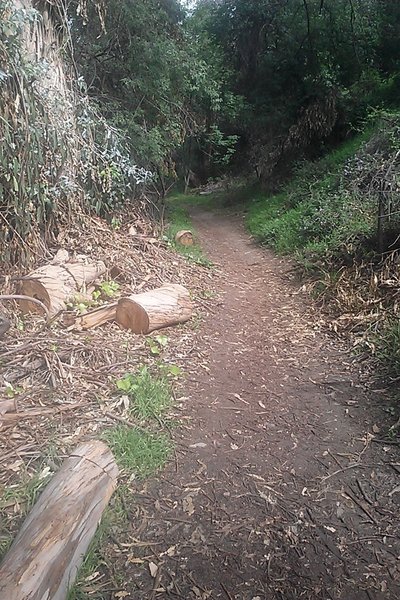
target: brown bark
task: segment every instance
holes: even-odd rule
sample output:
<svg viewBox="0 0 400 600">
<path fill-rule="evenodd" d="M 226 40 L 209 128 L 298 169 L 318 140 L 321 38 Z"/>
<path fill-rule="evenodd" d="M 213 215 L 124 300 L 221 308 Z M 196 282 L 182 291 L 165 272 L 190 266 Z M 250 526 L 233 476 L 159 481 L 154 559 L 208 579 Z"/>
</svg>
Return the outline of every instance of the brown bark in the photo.
<svg viewBox="0 0 400 600">
<path fill-rule="evenodd" d="M 123 327 L 131 330 L 135 333 L 142 333 L 147 334 L 155 330 L 185 322 L 191 318 L 192 314 L 192 305 L 188 290 L 181 285 L 167 284 L 151 291 L 120 299 L 117 306 L 116 317 L 117 323 Z"/>
<path fill-rule="evenodd" d="M 20 531 L 0 567 L 0 600 L 65 600 L 97 527 L 103 512 L 116 486 L 118 470 L 111 452 L 105 444 L 99 441 L 90 441 L 79 446 L 63 464 L 46 488 L 25 521 Z"/>
<path fill-rule="evenodd" d="M 20 289 L 21 294 L 35 298 L 42 302 L 48 309 L 50 316 L 53 316 L 59 312 L 66 309 L 66 304 L 83 286 L 91 283 L 106 272 L 106 267 L 102 261 L 85 263 L 81 262 L 69 263 L 62 265 L 56 265 L 52 264 L 41 267 L 29 275 L 29 279 L 26 279 L 21 282 Z M 40 307 L 28 300 L 21 300 L 19 303 L 22 313 L 35 312 L 41 312 Z"/>
</svg>

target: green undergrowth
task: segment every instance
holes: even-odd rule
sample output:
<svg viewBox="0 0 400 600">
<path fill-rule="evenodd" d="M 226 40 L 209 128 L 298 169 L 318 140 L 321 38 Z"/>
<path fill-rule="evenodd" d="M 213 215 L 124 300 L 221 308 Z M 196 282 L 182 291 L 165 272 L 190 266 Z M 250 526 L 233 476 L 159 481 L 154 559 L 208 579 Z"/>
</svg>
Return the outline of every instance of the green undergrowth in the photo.
<svg viewBox="0 0 400 600">
<path fill-rule="evenodd" d="M 268 195 L 259 190 L 254 192 L 249 204 L 246 221 L 249 230 L 257 240 L 283 254 L 294 254 L 306 264 L 308 259 L 315 261 L 335 256 L 340 257 L 355 248 L 358 243 L 374 236 L 376 223 L 376 209 L 373 203 L 352 194 L 343 181 L 342 176 L 346 166 L 371 135 L 370 128 L 316 162 L 305 162 L 299 165 L 292 180 L 276 195 Z"/>
<path fill-rule="evenodd" d="M 155 376 L 149 371 L 148 367 L 144 367 L 136 374 L 127 374 L 121 379 L 117 381 L 117 388 L 124 393 L 128 403 L 128 410 L 130 414 L 142 420 L 148 420 L 153 418 L 160 419 L 171 405 L 172 401 L 172 395 L 171 384 L 166 376 Z"/>
<path fill-rule="evenodd" d="M 336 316 L 345 314 L 354 319 L 362 347 L 371 352 L 377 366 L 376 374 L 393 387 L 400 380 L 400 327 L 397 296 L 391 292 L 390 285 L 395 285 L 399 278 L 398 257 L 400 250 L 400 196 L 398 192 L 398 174 L 400 166 L 400 112 L 379 111 L 372 115 L 364 131 L 317 161 L 298 164 L 293 177 L 276 195 L 269 195 L 259 189 L 254 190 L 246 209 L 246 221 L 248 229 L 258 241 L 279 253 L 294 256 L 304 275 L 311 276 L 313 293 L 326 305 L 333 305 Z"/>
</svg>

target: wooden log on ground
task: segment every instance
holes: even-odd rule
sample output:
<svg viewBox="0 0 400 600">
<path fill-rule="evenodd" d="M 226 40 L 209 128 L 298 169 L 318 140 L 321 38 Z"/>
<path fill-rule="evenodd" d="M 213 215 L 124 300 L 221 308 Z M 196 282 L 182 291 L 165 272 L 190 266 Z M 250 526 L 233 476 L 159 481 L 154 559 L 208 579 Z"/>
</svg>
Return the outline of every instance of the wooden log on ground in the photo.
<svg viewBox="0 0 400 600">
<path fill-rule="evenodd" d="M 171 284 L 167 284 L 159 288 L 140 294 L 136 294 L 126 298 L 121 298 L 118 303 L 116 313 L 116 320 L 119 325 L 138 334 L 142 333 L 147 334 L 155 330 L 183 323 L 190 319 L 192 315 L 192 304 L 188 290 L 181 285 Z"/>
<path fill-rule="evenodd" d="M 176 233 L 175 238 L 175 242 L 184 246 L 192 246 L 194 243 L 194 238 L 193 233 L 189 230 L 181 230 Z"/>
<path fill-rule="evenodd" d="M 50 264 L 39 268 L 28 276 L 29 278 L 22 280 L 20 286 L 20 293 L 40 300 L 48 309 L 50 316 L 53 316 L 59 312 L 66 309 L 66 304 L 83 286 L 91 283 L 106 272 L 105 264 L 102 261 L 92 262 L 81 262 L 69 263 L 61 265 Z M 19 304 L 21 311 L 25 314 L 30 312 L 37 313 L 41 312 L 40 307 L 28 300 L 20 300 Z"/>
<path fill-rule="evenodd" d="M 0 600 L 65 600 L 101 518 L 103 512 L 116 486 L 118 470 L 111 452 L 105 444 L 99 441 L 90 441 L 79 446 L 65 462 L 52 479 L 29 514 L 11 547 L 0 566 Z"/>
</svg>

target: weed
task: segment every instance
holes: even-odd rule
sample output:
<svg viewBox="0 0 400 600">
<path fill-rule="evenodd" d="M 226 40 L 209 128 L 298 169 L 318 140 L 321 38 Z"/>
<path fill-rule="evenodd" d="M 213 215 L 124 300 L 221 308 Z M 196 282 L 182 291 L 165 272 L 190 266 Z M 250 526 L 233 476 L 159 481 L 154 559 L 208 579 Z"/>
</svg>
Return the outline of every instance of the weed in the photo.
<svg viewBox="0 0 400 600">
<path fill-rule="evenodd" d="M 106 281 L 101 282 L 96 290 L 92 294 L 93 299 L 96 301 L 100 299 L 104 299 L 105 300 L 109 299 L 114 298 L 119 291 L 120 287 L 118 283 L 112 280 Z"/>
<path fill-rule="evenodd" d="M 119 466 L 129 474 L 142 479 L 149 476 L 161 468 L 167 460 L 171 451 L 171 443 L 168 437 L 164 434 L 156 434 L 122 425 L 109 430 L 104 433 L 104 437 L 111 449 Z"/>
<path fill-rule="evenodd" d="M 150 336 L 146 338 L 146 342 L 150 349 L 151 355 L 160 355 L 163 349 L 167 346 L 168 342 L 168 337 L 165 335 L 158 335 L 154 336 Z"/>
<path fill-rule="evenodd" d="M 305 162 L 299 165 L 293 178 L 278 195 L 268 196 L 259 191 L 250 203 L 247 218 L 247 225 L 251 233 L 260 241 L 273 248 L 280 253 L 297 253 L 312 263 L 357 252 L 357 248 L 367 239 L 373 237 L 376 223 L 376 207 L 374 201 L 358 195 L 355 189 L 349 189 L 346 178 L 353 168 L 356 173 L 358 166 L 349 167 L 349 162 L 371 133 L 370 128 L 316 162 Z"/>
<path fill-rule="evenodd" d="M 170 383 L 165 376 L 161 377 L 152 375 L 147 367 L 143 367 L 137 374 L 127 374 L 121 379 L 117 380 L 117 388 L 128 396 L 129 400 L 129 412 L 143 420 L 147 420 L 153 418 L 159 419 L 171 405 L 172 401 L 172 392 Z"/>
</svg>

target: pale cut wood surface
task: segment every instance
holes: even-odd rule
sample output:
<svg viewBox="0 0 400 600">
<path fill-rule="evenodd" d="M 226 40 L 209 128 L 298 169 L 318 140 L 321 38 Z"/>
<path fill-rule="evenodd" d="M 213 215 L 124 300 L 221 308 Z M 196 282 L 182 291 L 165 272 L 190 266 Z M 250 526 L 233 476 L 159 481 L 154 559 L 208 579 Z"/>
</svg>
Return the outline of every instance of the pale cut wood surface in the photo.
<svg viewBox="0 0 400 600">
<path fill-rule="evenodd" d="M 175 238 L 175 242 L 180 244 L 184 246 L 191 246 L 194 244 L 194 240 L 193 233 L 189 230 L 181 230 L 176 233 Z"/>
<path fill-rule="evenodd" d="M 116 486 L 118 470 L 110 449 L 101 441 L 90 441 L 79 446 L 64 462 L 45 489 L 26 519 L 20 531 L 0 567 L 0 600 L 65 600 L 101 518 L 103 512 Z"/>
<path fill-rule="evenodd" d="M 95 309 L 75 318 L 74 327 L 80 330 L 85 330 L 99 326 L 111 321 L 115 320 L 116 316 L 116 311 L 117 303 L 112 303 Z"/>
</svg>

